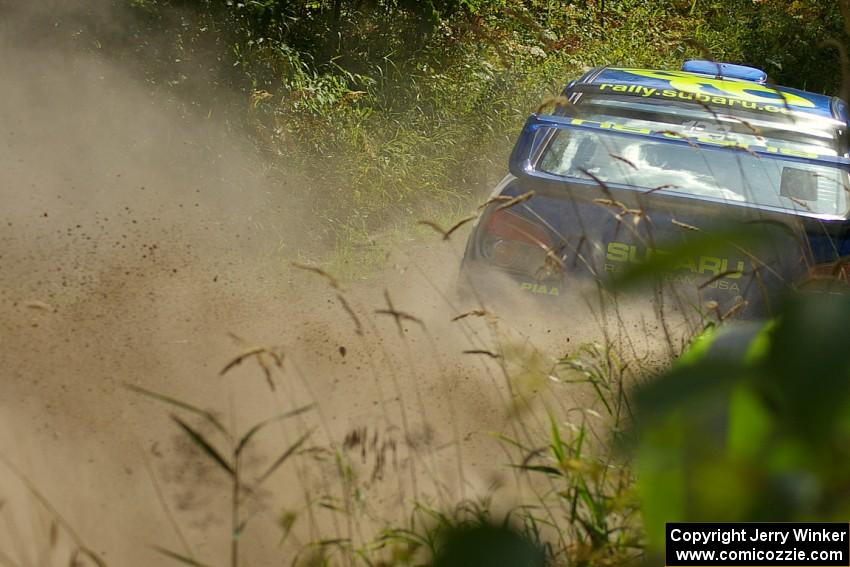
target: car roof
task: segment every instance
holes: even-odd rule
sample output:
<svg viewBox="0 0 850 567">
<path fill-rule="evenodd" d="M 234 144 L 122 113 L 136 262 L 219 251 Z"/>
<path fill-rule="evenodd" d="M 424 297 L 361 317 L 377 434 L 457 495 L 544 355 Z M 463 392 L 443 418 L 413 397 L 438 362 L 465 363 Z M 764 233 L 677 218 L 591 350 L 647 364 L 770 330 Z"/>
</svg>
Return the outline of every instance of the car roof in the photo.
<svg viewBox="0 0 850 567">
<path fill-rule="evenodd" d="M 697 97 L 705 103 L 736 104 L 754 105 L 758 108 L 789 110 L 811 116 L 847 121 L 845 106 L 838 98 L 787 87 L 760 83 L 753 81 L 715 77 L 691 72 L 617 67 L 601 67 L 590 70 L 577 83 L 608 90 L 613 94 L 617 92 L 642 96 L 658 96 L 688 100 L 687 96 Z"/>
</svg>

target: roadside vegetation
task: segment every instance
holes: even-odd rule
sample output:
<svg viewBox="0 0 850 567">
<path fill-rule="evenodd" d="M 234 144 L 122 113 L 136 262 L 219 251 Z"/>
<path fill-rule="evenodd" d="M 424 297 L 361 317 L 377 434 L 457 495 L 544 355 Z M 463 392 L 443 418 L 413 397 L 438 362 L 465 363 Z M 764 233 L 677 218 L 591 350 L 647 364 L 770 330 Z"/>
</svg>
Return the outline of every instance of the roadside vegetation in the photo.
<svg viewBox="0 0 850 567">
<path fill-rule="evenodd" d="M 507 153 L 526 116 L 591 66 L 609 64 L 677 69 L 684 59 L 704 56 L 753 64 L 766 69 L 778 83 L 835 93 L 840 87 L 837 50 L 824 42 L 844 39 L 840 3 L 811 0 L 734 0 L 727 2 L 696 0 L 583 0 L 565 3 L 548 0 L 323 0 L 317 1 L 111 0 L 123 17 L 119 24 L 99 21 L 96 13 L 80 29 L 69 26 L 75 42 L 131 66 L 195 116 L 224 116 L 235 129 L 246 130 L 267 159 L 272 173 L 284 180 L 296 168 L 309 179 L 319 250 L 337 249 L 343 258 L 384 234 L 408 232 L 415 219 L 456 220 L 504 174 Z"/>
</svg>

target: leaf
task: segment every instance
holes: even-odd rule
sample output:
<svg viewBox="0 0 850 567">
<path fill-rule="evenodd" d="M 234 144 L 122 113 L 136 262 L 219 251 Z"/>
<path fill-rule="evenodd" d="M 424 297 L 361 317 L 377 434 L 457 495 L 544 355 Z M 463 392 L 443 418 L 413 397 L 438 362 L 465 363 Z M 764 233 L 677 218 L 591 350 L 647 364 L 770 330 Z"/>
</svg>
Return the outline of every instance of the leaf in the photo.
<svg viewBox="0 0 850 567">
<path fill-rule="evenodd" d="M 739 459 L 756 458 L 759 453 L 768 443 L 768 437 L 773 428 L 772 417 L 762 401 L 751 387 L 739 386 L 733 390 L 729 403 L 729 423 L 727 435 L 727 446 L 730 457 Z"/>
<path fill-rule="evenodd" d="M 711 400 L 715 400 L 727 394 L 736 381 L 741 380 L 746 370 L 737 362 L 713 358 L 709 358 L 693 366 L 675 367 L 661 376 L 637 388 L 633 396 L 636 404 L 638 415 L 634 423 L 640 430 L 643 426 L 679 411 L 692 411 L 706 408 Z"/>
<path fill-rule="evenodd" d="M 293 454 L 307 440 L 312 433 L 312 429 L 301 436 L 296 442 L 280 455 L 261 477 L 257 480 L 257 484 L 261 484 L 263 482 Z"/>
<path fill-rule="evenodd" d="M 554 475 L 559 476 L 563 476 L 562 471 L 557 468 L 549 466 L 541 465 L 512 465 L 513 468 L 535 472 Z"/>
<path fill-rule="evenodd" d="M 231 476 L 235 475 L 234 469 L 216 449 L 197 431 L 173 414 L 171 417 L 196 444 L 212 459 L 228 472 Z"/>
<path fill-rule="evenodd" d="M 564 444 L 561 437 L 559 427 L 557 421 L 554 416 L 550 414 L 550 419 L 552 442 L 551 448 L 556 459 L 559 464 L 566 462 L 566 456 L 564 450 Z"/>
<path fill-rule="evenodd" d="M 129 390 L 188 411 L 204 418 L 216 428 L 220 432 L 230 439 L 230 434 L 217 418 L 210 412 L 196 407 L 189 404 L 165 395 L 142 388 L 125 382 L 123 386 Z"/>
<path fill-rule="evenodd" d="M 324 278 L 332 288 L 338 291 L 342 291 L 339 281 L 333 276 L 324 270 L 316 266 L 308 265 L 293 261 L 289 263 L 294 268 L 314 273 Z"/>
<path fill-rule="evenodd" d="M 583 445 L 587 434 L 587 430 L 584 423 L 583 423 L 579 430 L 578 437 L 575 442 L 575 446 L 572 450 L 572 455 L 577 458 L 581 458 Z"/>
</svg>

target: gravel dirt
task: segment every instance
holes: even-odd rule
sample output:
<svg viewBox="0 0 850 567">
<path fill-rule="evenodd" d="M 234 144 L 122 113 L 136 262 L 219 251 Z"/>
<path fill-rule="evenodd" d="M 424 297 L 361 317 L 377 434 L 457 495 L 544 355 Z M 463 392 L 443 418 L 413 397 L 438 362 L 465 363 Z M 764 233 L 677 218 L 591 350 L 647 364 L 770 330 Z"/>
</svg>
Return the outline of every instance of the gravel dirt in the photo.
<svg viewBox="0 0 850 567">
<path fill-rule="evenodd" d="M 229 477 L 191 442 L 168 415 L 177 414 L 226 452 L 228 443 L 200 417 L 127 389 L 128 384 L 215 411 L 227 427 L 242 432 L 263 419 L 312 404 L 310 411 L 269 425 L 245 453 L 242 473 L 252 480 L 307 431 L 309 441 L 246 500 L 241 515 L 251 520 L 240 544 L 245 564 L 260 564 L 285 556 L 311 539 L 340 537 L 364 542 L 377 526 L 406 519 L 402 506 L 415 498 L 439 504 L 485 492 L 500 477 L 505 456 L 487 432 L 511 430 L 506 386 L 498 364 L 484 355 L 462 355 L 462 350 L 489 349 L 491 328 L 481 317 L 450 323 L 459 244 L 435 242 L 405 244 L 392 250 L 384 272 L 338 291 L 324 277 L 288 265 L 312 244 L 308 182 L 294 174 L 274 184 L 250 145 L 210 121 L 191 121 L 157 104 L 157 91 L 93 56 L 35 49 L 9 49 L 2 54 L 3 95 L 0 107 L 0 491 L 0 562 L 16 565 L 66 565 L 75 548 L 85 545 L 111 565 L 153 565 L 166 561 L 152 546 L 160 546 L 216 564 L 229 553 Z M 254 355 L 222 376 L 220 371 L 238 355 L 261 347 L 282 355 L 281 368 L 266 354 L 270 380 Z M 388 310 L 385 289 L 402 319 L 375 310 Z M 281 543 L 286 518 L 297 518 L 289 537 Z"/>
<path fill-rule="evenodd" d="M 286 559 L 309 540 L 336 538 L 366 542 L 380 526 L 405 520 L 414 499 L 443 507 L 463 497 L 480 497 L 501 486 L 506 506 L 515 496 L 508 454 L 491 433 L 521 437 L 547 425 L 541 409 L 593 405 L 577 391 L 561 389 L 556 396 L 539 396 L 534 410 L 516 420 L 515 395 L 546 392 L 547 359 L 530 345 L 560 354 L 597 335 L 594 325 L 578 314 L 570 321 L 531 317 L 511 329 L 487 316 L 450 320 L 464 310 L 453 293 L 464 233 L 445 243 L 436 238 L 390 246 L 385 271 L 337 290 L 325 276 L 289 265 L 315 246 L 314 186 L 297 172 L 271 175 L 250 144 L 212 119 L 190 120 L 165 103 L 156 88 L 93 55 L 11 43 L 8 25 L 0 61 L 2 92 L 0 99 L 0 565 L 67 565 L 75 549 L 85 545 L 111 565 L 146 566 L 167 562 L 154 545 L 218 565 L 228 561 L 231 522 L 228 474 L 190 441 L 170 416 L 175 414 L 227 453 L 230 445 L 204 418 L 127 388 L 131 385 L 214 411 L 228 429 L 242 433 L 264 419 L 310 405 L 306 412 L 268 424 L 244 452 L 242 474 L 251 483 L 303 435 L 310 434 L 294 455 L 246 497 L 239 517 L 250 520 L 240 541 L 243 564 L 258 565 Z M 496 343 L 512 345 L 516 361 L 495 359 L 486 354 Z M 238 355 L 255 352 L 223 375 L 222 370 Z"/>
</svg>

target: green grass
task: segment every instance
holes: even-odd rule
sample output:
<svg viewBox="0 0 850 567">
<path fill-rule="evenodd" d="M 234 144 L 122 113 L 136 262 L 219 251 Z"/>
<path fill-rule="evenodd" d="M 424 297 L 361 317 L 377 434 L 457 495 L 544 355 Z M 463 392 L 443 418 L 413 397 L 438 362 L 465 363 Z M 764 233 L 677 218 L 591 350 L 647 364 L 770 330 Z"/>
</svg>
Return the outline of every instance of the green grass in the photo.
<svg viewBox="0 0 850 567">
<path fill-rule="evenodd" d="M 421 2 L 334 0 L 182 3 L 174 0 L 112 0 L 112 5 L 129 9 L 128 28 L 119 33 L 95 26 L 78 32 L 79 43 L 102 45 L 102 52 L 121 60 L 132 57 L 149 82 L 166 86 L 188 110 L 224 117 L 237 128 L 247 128 L 262 153 L 281 171 L 303 170 L 316 217 L 323 223 L 322 245 L 345 264 L 345 258 L 368 246 L 373 234 L 398 230 L 402 240 L 415 220 L 460 216 L 503 175 L 510 146 L 528 113 L 589 67 L 608 64 L 677 69 L 685 58 L 706 56 L 760 65 L 785 84 L 833 91 L 838 88 L 836 73 L 829 71 L 838 54 L 819 45 L 827 38 L 845 39 L 838 4 L 813 0 L 782 1 L 624 0 L 561 2 L 550 0 L 437 0 Z M 138 42 L 157 49 L 138 50 Z"/>
</svg>

